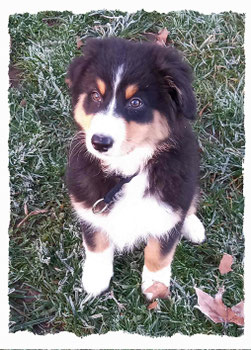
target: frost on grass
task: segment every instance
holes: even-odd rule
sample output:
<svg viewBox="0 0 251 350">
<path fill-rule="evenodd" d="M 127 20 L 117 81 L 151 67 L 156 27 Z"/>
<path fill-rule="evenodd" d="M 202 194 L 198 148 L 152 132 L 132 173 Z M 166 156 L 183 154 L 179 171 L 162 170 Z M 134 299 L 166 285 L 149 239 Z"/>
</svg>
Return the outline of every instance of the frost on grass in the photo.
<svg viewBox="0 0 251 350">
<path fill-rule="evenodd" d="M 235 324 L 220 324 L 216 327 L 204 317 L 199 318 L 194 306 L 194 290 L 191 285 L 207 285 L 209 291 L 215 289 L 216 277 L 223 281 L 228 291 L 227 299 L 230 304 L 235 306 L 232 310 L 241 317 L 242 304 L 234 304 L 243 299 L 242 264 L 244 246 L 242 234 L 242 161 L 244 152 L 243 103 L 244 67 L 245 59 L 243 50 L 244 28 L 244 16 L 232 13 L 213 14 L 208 16 L 190 11 L 173 12 L 168 14 L 148 13 L 141 11 L 131 14 L 114 11 L 94 11 L 87 14 L 75 15 L 68 13 L 13 15 L 10 21 L 11 53 L 13 63 L 22 71 L 23 75 L 18 88 L 11 87 L 9 95 L 11 117 L 9 146 L 10 151 L 11 213 L 11 281 L 20 281 L 21 304 L 12 294 L 11 305 L 22 313 L 15 313 L 12 308 L 10 324 L 15 324 L 15 330 L 26 329 L 36 332 L 31 323 L 39 323 L 44 315 L 52 317 L 50 327 L 43 332 L 67 330 L 81 336 L 86 334 L 120 330 L 154 336 L 170 336 L 177 332 L 189 335 L 200 333 L 239 336 L 243 330 Z M 194 84 L 198 105 L 198 111 L 202 111 L 195 125 L 199 140 L 202 158 L 201 169 L 202 198 L 199 212 L 208 228 L 208 245 L 195 249 L 185 243 L 181 244 L 173 266 L 172 300 L 152 304 L 153 311 L 149 312 L 140 294 L 140 272 L 144 257 L 137 252 L 115 257 L 115 275 L 111 285 L 114 295 L 125 308 L 114 307 L 115 300 L 102 297 L 86 302 L 81 286 L 81 265 L 84 255 L 78 235 L 79 228 L 70 209 L 63 180 L 64 169 L 67 158 L 66 147 L 74 134 L 71 111 L 70 97 L 64 80 L 68 66 L 73 57 L 81 54 L 82 47 L 77 48 L 76 41 L 77 36 L 84 42 L 89 37 L 119 36 L 131 40 L 144 40 L 143 33 L 158 33 L 162 27 L 168 27 L 168 42 L 180 49 L 193 68 L 195 80 Z M 227 250 L 234 258 L 234 271 L 223 276 L 215 274 L 215 261 Z M 16 224 L 23 219 L 25 202 L 30 210 L 49 207 L 52 214 L 41 220 L 39 216 L 31 218 L 15 232 Z M 23 280 L 33 286 L 41 288 L 41 302 L 23 303 Z M 45 17 L 55 19 L 57 25 L 49 27 L 44 21 Z"/>
<path fill-rule="evenodd" d="M 51 257 L 49 255 L 49 250 L 46 243 L 41 241 L 41 239 L 38 239 L 35 243 L 36 248 L 37 252 L 38 260 L 39 258 L 40 263 L 48 265 L 50 264 Z"/>
</svg>

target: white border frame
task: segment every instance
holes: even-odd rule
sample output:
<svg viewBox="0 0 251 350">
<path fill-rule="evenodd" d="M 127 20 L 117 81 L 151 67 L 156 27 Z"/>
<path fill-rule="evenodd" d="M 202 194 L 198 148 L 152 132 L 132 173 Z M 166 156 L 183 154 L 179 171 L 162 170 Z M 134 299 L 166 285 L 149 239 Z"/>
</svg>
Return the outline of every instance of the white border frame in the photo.
<svg viewBox="0 0 251 350">
<path fill-rule="evenodd" d="M 181 0 L 172 1 L 160 0 L 160 4 L 139 0 L 133 4 L 126 2 L 121 3 L 111 0 L 90 2 L 86 3 L 79 1 L 44 0 L 39 3 L 34 1 L 23 0 L 19 1 L 12 0 L 7 3 L 2 2 L 0 6 L 1 46 L 1 52 L 2 88 L 0 128 L 1 173 L 1 224 L 3 228 L 0 239 L 1 245 L 0 263 L 2 281 L 0 289 L 1 310 L 0 325 L 0 347 L 6 349 L 122 349 L 234 349 L 251 349 L 250 317 L 247 310 L 251 310 L 249 275 L 251 234 L 248 229 L 251 225 L 250 192 L 249 178 L 251 180 L 251 169 L 250 165 L 251 151 L 250 118 L 251 120 L 250 102 L 251 98 L 247 99 L 250 91 L 250 48 L 251 44 L 250 13 L 247 0 L 221 0 L 201 1 L 199 5 L 196 0 L 185 1 Z M 155 10 L 159 12 L 166 12 L 184 10 L 194 10 L 206 14 L 230 11 L 246 14 L 245 50 L 246 57 L 245 114 L 246 149 L 244 168 L 244 186 L 245 206 L 244 227 L 246 252 L 245 259 L 245 334 L 237 338 L 225 336 L 218 336 L 202 335 L 186 336 L 177 334 L 171 337 L 154 338 L 128 334 L 121 331 L 117 332 L 110 332 L 104 335 L 91 335 L 81 339 L 72 333 L 62 332 L 58 334 L 42 336 L 34 335 L 27 331 L 13 334 L 8 332 L 9 310 L 7 293 L 8 273 L 8 236 L 9 214 L 9 188 L 8 155 L 9 114 L 8 101 L 8 75 L 9 51 L 8 18 L 10 14 L 27 12 L 36 13 L 40 11 L 51 10 L 63 11 L 68 10 L 74 13 L 84 13 L 92 10 L 105 9 L 110 10 L 118 9 L 123 11 L 134 12 L 143 8 L 146 11 L 150 12 Z"/>
</svg>

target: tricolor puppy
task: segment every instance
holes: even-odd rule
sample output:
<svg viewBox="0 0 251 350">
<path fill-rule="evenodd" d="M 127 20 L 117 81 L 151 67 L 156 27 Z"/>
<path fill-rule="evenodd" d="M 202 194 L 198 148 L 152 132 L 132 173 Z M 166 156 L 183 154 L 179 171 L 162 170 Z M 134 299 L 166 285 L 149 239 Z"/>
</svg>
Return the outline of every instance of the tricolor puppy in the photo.
<svg viewBox="0 0 251 350">
<path fill-rule="evenodd" d="M 69 155 L 67 175 L 67 182 L 72 205 L 81 221 L 86 258 L 83 267 L 83 287 L 90 296 L 97 296 L 108 288 L 113 274 L 113 258 L 115 250 L 131 249 L 139 242 L 146 242 L 142 281 L 142 291 L 149 300 L 157 296 L 153 292 L 154 285 L 158 282 L 165 287 L 166 293 L 162 291 L 160 297 L 165 297 L 170 283 L 171 265 L 177 244 L 183 236 L 196 243 L 200 243 L 205 240 L 204 227 L 195 214 L 198 191 L 198 180 L 199 162 L 197 142 L 192 132 L 189 120 L 194 119 L 196 111 L 196 105 L 191 83 L 191 71 L 179 53 L 173 47 L 164 47 L 150 43 L 137 43 L 115 38 L 106 39 L 90 39 L 84 48 L 84 55 L 73 60 L 69 68 L 68 78 L 71 88 L 74 118 L 79 130 L 73 139 Z"/>
</svg>

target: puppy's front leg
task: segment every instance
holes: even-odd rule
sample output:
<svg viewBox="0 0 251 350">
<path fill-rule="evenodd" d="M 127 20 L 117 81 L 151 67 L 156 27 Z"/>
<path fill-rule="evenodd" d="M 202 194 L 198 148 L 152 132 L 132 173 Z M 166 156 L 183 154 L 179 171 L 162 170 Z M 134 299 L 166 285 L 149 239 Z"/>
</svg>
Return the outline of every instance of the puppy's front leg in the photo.
<svg viewBox="0 0 251 350">
<path fill-rule="evenodd" d="M 82 283 L 85 290 L 91 297 L 95 297 L 105 291 L 109 288 L 110 281 L 113 275 L 113 259 L 114 251 L 113 247 L 110 243 L 108 238 L 105 233 L 97 231 L 93 232 L 87 225 L 83 225 L 83 241 L 85 248 L 86 257 L 83 266 Z"/>
<path fill-rule="evenodd" d="M 168 240 L 168 236 L 166 239 L 159 239 L 151 237 L 148 241 L 147 245 L 144 251 L 144 265 L 142 275 L 142 291 L 145 296 L 149 301 L 157 297 L 162 298 L 167 298 L 169 292 L 168 288 L 170 284 L 171 272 L 171 265 L 176 248 L 179 239 L 172 239 Z"/>
</svg>

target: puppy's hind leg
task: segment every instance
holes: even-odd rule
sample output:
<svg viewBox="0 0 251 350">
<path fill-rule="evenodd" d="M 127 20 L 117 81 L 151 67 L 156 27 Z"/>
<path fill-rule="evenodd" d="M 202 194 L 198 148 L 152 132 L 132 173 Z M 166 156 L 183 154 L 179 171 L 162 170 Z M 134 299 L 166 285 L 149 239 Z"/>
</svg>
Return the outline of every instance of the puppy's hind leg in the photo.
<svg viewBox="0 0 251 350">
<path fill-rule="evenodd" d="M 196 244 L 200 244 L 204 242 L 205 242 L 206 238 L 205 231 L 203 224 L 195 214 L 191 214 L 186 216 L 181 232 L 184 238 Z"/>
</svg>

